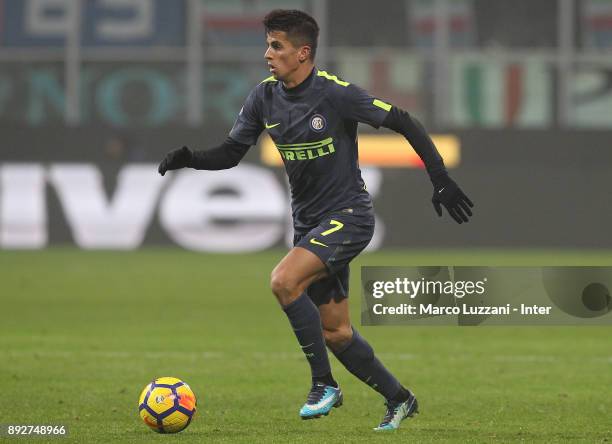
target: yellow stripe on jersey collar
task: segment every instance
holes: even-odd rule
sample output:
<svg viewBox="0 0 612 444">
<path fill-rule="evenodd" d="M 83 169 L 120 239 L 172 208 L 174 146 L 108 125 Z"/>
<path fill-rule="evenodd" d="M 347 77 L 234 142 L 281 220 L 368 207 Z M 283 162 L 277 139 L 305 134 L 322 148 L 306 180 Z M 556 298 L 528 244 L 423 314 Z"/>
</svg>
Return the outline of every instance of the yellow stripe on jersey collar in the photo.
<svg viewBox="0 0 612 444">
<path fill-rule="evenodd" d="M 325 71 L 320 71 L 320 70 L 317 72 L 317 76 L 326 78 L 327 79 L 333 81 L 338 84 L 342 86 L 346 87 L 350 85 L 350 83 L 345 81 L 339 80 L 337 76 L 329 74 Z"/>
<path fill-rule="evenodd" d="M 262 83 L 269 82 L 275 82 L 278 80 L 273 76 L 271 76 L 261 81 L 260 84 Z"/>
</svg>

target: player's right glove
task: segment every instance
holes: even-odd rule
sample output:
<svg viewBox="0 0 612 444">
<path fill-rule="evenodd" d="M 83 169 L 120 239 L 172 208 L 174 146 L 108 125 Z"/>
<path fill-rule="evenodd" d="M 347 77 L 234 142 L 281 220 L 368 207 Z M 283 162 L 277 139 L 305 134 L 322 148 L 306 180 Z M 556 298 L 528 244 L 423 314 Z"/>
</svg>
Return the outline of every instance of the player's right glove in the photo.
<svg viewBox="0 0 612 444">
<path fill-rule="evenodd" d="M 193 159 L 193 153 L 188 147 L 184 146 L 182 148 L 174 150 L 169 152 L 161 162 L 158 168 L 158 172 L 163 176 L 165 175 L 166 171 L 170 170 L 174 170 L 182 168 L 189 167 Z"/>
<path fill-rule="evenodd" d="M 434 187 L 432 202 L 435 210 L 440 217 L 442 216 L 442 210 L 441 206 L 444 206 L 452 218 L 458 223 L 468 222 L 468 217 L 473 215 L 470 209 L 474 205 L 453 180 L 446 176 L 442 182 L 438 182 Z"/>
</svg>

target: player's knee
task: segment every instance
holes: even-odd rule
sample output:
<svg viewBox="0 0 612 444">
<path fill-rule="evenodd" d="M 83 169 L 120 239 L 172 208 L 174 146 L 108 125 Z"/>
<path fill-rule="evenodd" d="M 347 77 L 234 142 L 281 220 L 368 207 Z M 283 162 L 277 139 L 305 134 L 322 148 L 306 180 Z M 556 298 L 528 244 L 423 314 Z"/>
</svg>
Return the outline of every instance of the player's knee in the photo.
<svg viewBox="0 0 612 444">
<path fill-rule="evenodd" d="M 281 272 L 274 270 L 271 275 L 270 286 L 273 293 L 282 305 L 286 305 L 293 301 L 298 295 L 298 284 L 286 274 L 288 273 Z"/>
<path fill-rule="evenodd" d="M 328 329 L 323 329 L 324 338 L 327 346 L 334 351 L 339 350 L 343 348 L 351 342 L 352 336 L 352 330 L 350 326 L 343 326 L 338 328 Z"/>
</svg>

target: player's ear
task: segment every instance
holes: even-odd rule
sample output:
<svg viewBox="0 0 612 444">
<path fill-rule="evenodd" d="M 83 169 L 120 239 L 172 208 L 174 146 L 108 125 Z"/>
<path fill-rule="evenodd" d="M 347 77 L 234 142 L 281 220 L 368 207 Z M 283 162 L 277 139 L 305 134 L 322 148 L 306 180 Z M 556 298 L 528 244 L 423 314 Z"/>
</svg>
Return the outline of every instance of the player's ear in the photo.
<svg viewBox="0 0 612 444">
<path fill-rule="evenodd" d="M 310 57 L 311 51 L 311 47 L 309 46 L 302 46 L 300 49 L 298 57 L 299 62 L 302 63 L 306 62 Z"/>
</svg>

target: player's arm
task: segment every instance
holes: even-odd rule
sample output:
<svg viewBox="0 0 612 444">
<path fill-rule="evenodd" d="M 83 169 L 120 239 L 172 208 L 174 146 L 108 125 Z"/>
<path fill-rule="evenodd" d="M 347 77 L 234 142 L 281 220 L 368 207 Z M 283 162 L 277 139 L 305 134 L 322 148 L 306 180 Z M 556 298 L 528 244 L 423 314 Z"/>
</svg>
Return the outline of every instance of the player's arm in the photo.
<svg viewBox="0 0 612 444">
<path fill-rule="evenodd" d="M 162 177 L 169 170 L 174 170 L 184 168 L 193 168 L 199 170 L 220 170 L 232 168 L 237 165 L 244 156 L 250 147 L 250 145 L 240 143 L 229 137 L 221 145 L 207 150 L 192 150 L 185 146 L 179 149 L 174 150 L 168 153 L 159 165 L 158 170 Z"/>
<path fill-rule="evenodd" d="M 163 176 L 166 171 L 188 167 L 200 170 L 219 170 L 231 168 L 237 165 L 251 146 L 256 144 L 257 140 L 263 129 L 260 108 L 261 104 L 257 87 L 248 96 L 233 126 L 227 139 L 220 145 L 211 149 L 191 151 L 187 146 L 174 150 L 168 153 L 159 165 L 158 171 Z"/>
<path fill-rule="evenodd" d="M 470 207 L 474 207 L 471 201 L 448 175 L 442 159 L 431 139 L 421 124 L 406 112 L 398 108 L 373 97 L 364 90 L 354 85 L 350 84 L 343 88 L 336 88 L 334 97 L 342 114 L 346 118 L 371 125 L 376 128 L 382 126 L 393 130 L 405 136 L 423 161 L 434 187 L 432 202 L 437 213 L 440 217 L 442 213 L 441 205 L 445 207 L 453 219 L 458 223 L 467 222 L 472 214 Z"/>
<path fill-rule="evenodd" d="M 405 111 L 394 106 L 390 106 L 388 112 L 381 125 L 403 135 L 410 143 L 424 163 L 434 187 L 432 202 L 438 215 L 442 216 L 441 206 L 445 207 L 453 219 L 458 223 L 467 222 L 472 214 L 473 203 L 449 176 L 442 159 L 433 142 L 420 122 Z"/>
</svg>

